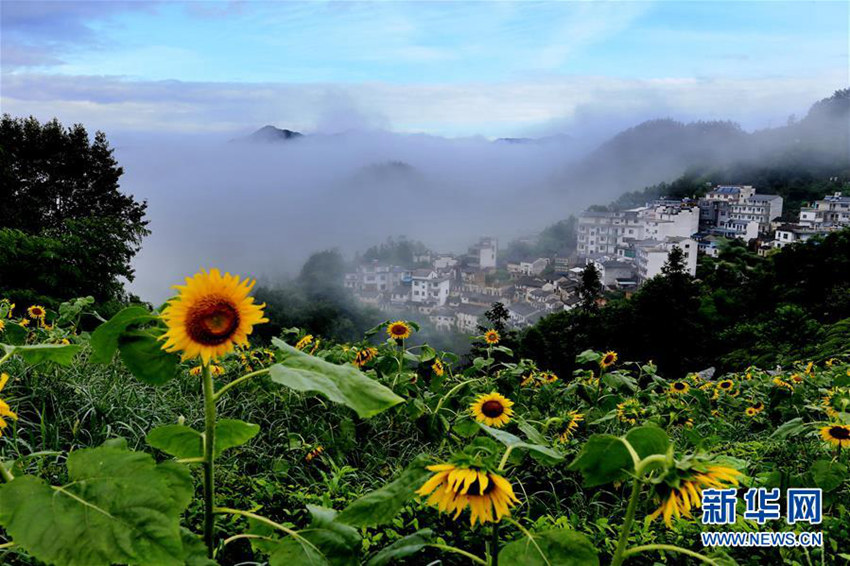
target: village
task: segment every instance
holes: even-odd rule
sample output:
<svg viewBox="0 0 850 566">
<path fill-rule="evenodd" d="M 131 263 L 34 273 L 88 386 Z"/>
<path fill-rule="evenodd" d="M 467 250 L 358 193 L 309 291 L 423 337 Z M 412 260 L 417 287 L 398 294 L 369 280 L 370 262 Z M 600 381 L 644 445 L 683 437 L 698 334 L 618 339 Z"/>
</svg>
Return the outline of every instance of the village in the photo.
<svg viewBox="0 0 850 566">
<path fill-rule="evenodd" d="M 698 253 L 717 257 L 723 240 L 739 239 L 756 248 L 762 256 L 788 245 L 850 226 L 850 197 L 838 192 L 801 208 L 798 221 L 794 223 L 779 221 L 783 213 L 783 198 L 777 195 L 760 194 L 751 185 L 717 185 L 700 199 L 658 199 L 643 206 L 626 210 L 608 211 L 593 207 L 579 215 L 577 226 L 577 246 L 551 257 L 527 257 L 515 262 L 500 258 L 498 239 L 484 236 L 464 254 L 443 254 L 425 251 L 413 256 L 414 266 L 393 265 L 375 260 L 361 262 L 354 271 L 345 274 L 345 286 L 362 302 L 394 315 L 427 319 L 439 331 L 474 332 L 493 303 L 502 303 L 509 315 L 508 326 L 517 329 L 527 328 L 548 314 L 575 308 L 580 302 L 578 292 L 583 271 L 589 264 L 595 268 L 605 289 L 630 293 L 647 280 L 659 275 L 672 250 L 677 247 L 683 252 L 684 268 L 692 276 L 696 274 Z"/>
</svg>

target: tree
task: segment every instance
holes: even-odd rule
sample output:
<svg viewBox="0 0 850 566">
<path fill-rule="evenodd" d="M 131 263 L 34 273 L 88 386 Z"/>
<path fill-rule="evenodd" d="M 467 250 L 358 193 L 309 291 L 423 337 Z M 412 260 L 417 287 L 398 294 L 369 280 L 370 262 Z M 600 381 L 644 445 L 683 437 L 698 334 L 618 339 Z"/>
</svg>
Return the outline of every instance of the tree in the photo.
<svg viewBox="0 0 850 566">
<path fill-rule="evenodd" d="M 507 327 L 507 323 L 509 319 L 509 313 L 508 311 L 502 302 L 496 302 L 492 304 L 491 308 L 484 313 L 484 317 L 488 321 L 489 325 L 488 327 L 478 326 L 479 331 L 483 333 L 488 330 L 493 329 L 500 333 L 500 335 L 504 335 Z"/>
<path fill-rule="evenodd" d="M 578 295 L 581 302 L 581 308 L 585 310 L 595 310 L 597 307 L 597 300 L 602 296 L 602 284 L 600 278 L 599 273 L 594 264 L 588 263 L 582 272 L 580 285 L 577 290 Z"/>
<path fill-rule="evenodd" d="M 123 294 L 121 279 L 133 280 L 133 272 L 130 262 L 140 248 L 143 238 L 149 234 L 145 218 L 146 204 L 119 190 L 119 179 L 123 174 L 103 133 L 97 132 L 92 141 L 83 126 L 78 124 L 66 129 L 55 119 L 43 124 L 34 118 L 13 118 L 6 114 L 0 121 L 0 238 L 5 244 L 0 252 L 0 291 L 7 295 L 32 294 L 53 302 L 81 295 L 93 295 L 100 301 L 118 298 Z"/>
</svg>

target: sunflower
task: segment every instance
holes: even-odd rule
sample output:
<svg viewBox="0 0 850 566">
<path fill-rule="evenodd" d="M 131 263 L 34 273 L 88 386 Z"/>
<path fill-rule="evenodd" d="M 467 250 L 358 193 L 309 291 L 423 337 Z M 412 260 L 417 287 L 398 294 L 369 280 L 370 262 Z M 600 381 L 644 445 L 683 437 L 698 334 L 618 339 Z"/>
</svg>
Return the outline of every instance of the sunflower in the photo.
<svg viewBox="0 0 850 566">
<path fill-rule="evenodd" d="M 558 380 L 558 376 L 556 374 L 549 372 L 542 372 L 537 376 L 541 383 L 542 384 L 549 384 L 553 383 Z"/>
<path fill-rule="evenodd" d="M 717 387 L 718 389 L 726 392 L 731 391 L 734 386 L 734 382 L 732 380 L 726 379 L 728 380 L 723 380 L 717 383 Z"/>
<path fill-rule="evenodd" d="M 785 381 L 777 376 L 772 379 L 773 384 L 780 388 L 786 388 L 789 390 L 793 391 L 794 387 L 792 384 Z"/>
<path fill-rule="evenodd" d="M 820 434 L 823 440 L 832 444 L 833 444 L 839 448 L 850 448 L 850 426 L 846 425 L 833 424 L 820 429 Z"/>
<path fill-rule="evenodd" d="M 710 465 L 705 467 L 705 471 L 690 470 L 685 477 L 676 479 L 676 487 L 672 487 L 664 483 L 658 485 L 656 489 L 667 490 L 663 495 L 656 495 L 655 500 L 661 502 L 659 507 L 648 516 L 649 520 L 653 521 L 661 515 L 668 528 L 672 528 L 672 519 L 674 515 L 678 518 L 682 516 L 691 518 L 691 508 L 699 508 L 701 504 L 701 491 L 705 488 L 723 488 L 729 485 L 738 486 L 742 473 L 730 467 L 719 465 Z"/>
<path fill-rule="evenodd" d="M 761 412 L 764 410 L 764 405 L 763 403 L 759 401 L 752 406 L 756 411 Z"/>
<path fill-rule="evenodd" d="M 455 519 L 469 506 L 471 525 L 500 521 L 502 517 L 510 515 L 510 508 L 519 502 L 514 493 L 511 483 L 500 475 L 483 468 L 458 466 L 450 463 L 427 466 L 428 471 L 435 472 L 416 492 L 421 497 L 428 496 L 427 503 L 444 513 L 453 513 Z"/>
<path fill-rule="evenodd" d="M 614 364 L 617 361 L 618 357 L 617 353 L 613 351 L 607 351 L 600 360 L 599 363 L 602 368 L 607 368 Z"/>
<path fill-rule="evenodd" d="M 566 426 L 564 431 L 559 435 L 559 439 L 562 443 L 567 441 L 578 427 L 580 422 L 584 419 L 584 415 L 574 410 L 568 412 L 566 419 L 565 417 Z"/>
<path fill-rule="evenodd" d="M 813 375 L 814 371 L 814 363 L 815 362 L 812 361 L 808 362 L 805 371 L 805 373 L 809 375 Z"/>
<path fill-rule="evenodd" d="M 25 327 L 29 326 L 30 322 L 30 320 L 26 318 L 22 318 L 19 322 L 19 325 L 23 327 Z"/>
<path fill-rule="evenodd" d="M 638 420 L 642 418 L 646 411 L 637 399 L 632 398 L 618 404 L 617 407 L 616 412 L 618 419 L 622 422 L 634 425 Z"/>
<path fill-rule="evenodd" d="M 226 372 L 222 366 L 215 364 L 209 365 L 211 376 L 221 376 Z M 198 376 L 202 374 L 203 370 L 203 366 L 196 366 L 191 368 L 189 372 L 191 376 Z"/>
<path fill-rule="evenodd" d="M 303 337 L 296 343 L 295 348 L 300 351 L 305 349 L 308 346 L 313 343 L 314 339 L 313 335 L 308 334 Z"/>
<path fill-rule="evenodd" d="M 386 331 L 390 338 L 397 340 L 407 339 L 411 334 L 411 327 L 405 322 L 401 320 L 390 323 L 387 327 Z"/>
<path fill-rule="evenodd" d="M 432 370 L 436 375 L 440 377 L 444 375 L 444 366 L 441 360 L 437 358 L 432 365 Z"/>
<path fill-rule="evenodd" d="M 356 352 L 354 360 L 353 359 L 352 363 L 359 368 L 365 366 L 369 362 L 376 356 L 378 352 L 376 348 L 372 347 L 367 347 Z"/>
<path fill-rule="evenodd" d="M 477 421 L 493 427 L 500 428 L 509 422 L 513 412 L 511 408 L 513 402 L 495 391 L 490 393 L 481 395 L 474 401 L 470 407 L 472 414 Z"/>
<path fill-rule="evenodd" d="M 839 412 L 847 411 L 850 406 L 850 389 L 841 387 L 828 390 L 826 396 L 823 397 L 822 404 L 827 414 L 831 418 L 837 418 Z"/>
<path fill-rule="evenodd" d="M 752 407 L 746 407 L 745 412 L 746 416 L 751 417 L 755 417 L 759 412 L 756 408 Z"/>
<path fill-rule="evenodd" d="M 524 377 L 520 384 L 521 387 L 526 387 L 535 383 L 535 377 L 533 373 L 526 376 Z"/>
<path fill-rule="evenodd" d="M 305 456 L 305 461 L 308 463 L 315 459 L 320 457 L 324 451 L 323 446 L 319 445 Z"/>
<path fill-rule="evenodd" d="M 171 299 L 161 315 L 168 328 L 161 338 L 165 341 L 162 348 L 168 352 L 181 351 L 183 360 L 200 357 L 205 365 L 232 351 L 236 345 L 246 345 L 254 325 L 269 321 L 263 315 L 264 304 L 260 305 L 254 304 L 254 298 L 247 296 L 255 282 L 225 273 L 223 276 L 217 268 L 208 272 L 202 271 L 189 278 L 184 286 L 174 286 L 180 291 L 176 298 Z"/>
<path fill-rule="evenodd" d="M 46 316 L 46 312 L 43 306 L 37 305 L 32 305 L 26 310 L 29 316 L 34 319 L 42 319 Z"/>
<path fill-rule="evenodd" d="M 499 343 L 500 337 L 499 333 L 495 330 L 488 330 L 484 335 L 484 339 L 487 344 L 494 345 Z"/>
<path fill-rule="evenodd" d="M 690 387 L 687 383 L 680 381 L 675 381 L 670 386 L 670 393 L 675 394 L 684 394 L 689 391 Z"/>
<path fill-rule="evenodd" d="M 0 436 L 2 436 L 3 429 L 5 429 L 8 425 L 6 418 L 17 420 L 17 416 L 6 402 L 0 399 Z M 9 379 L 9 375 L 3 372 L 0 376 L 0 392 L 4 388 Z"/>
<path fill-rule="evenodd" d="M 4 331 L 5 327 L 5 322 L 2 320 L 0 320 L 0 332 Z"/>
</svg>

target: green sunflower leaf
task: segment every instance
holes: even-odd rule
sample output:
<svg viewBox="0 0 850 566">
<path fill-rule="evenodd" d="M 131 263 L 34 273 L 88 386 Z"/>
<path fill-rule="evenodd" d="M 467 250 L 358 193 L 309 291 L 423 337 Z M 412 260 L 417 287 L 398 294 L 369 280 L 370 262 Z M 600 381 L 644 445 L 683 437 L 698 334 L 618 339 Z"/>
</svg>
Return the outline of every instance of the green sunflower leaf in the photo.
<svg viewBox="0 0 850 566">
<path fill-rule="evenodd" d="M 69 344 L 65 345 L 53 344 L 25 345 L 16 345 L 0 344 L 6 354 L 18 355 L 28 363 L 33 364 L 48 361 L 66 366 L 72 363 L 74 356 L 81 350 L 82 346 L 77 344 Z"/>
<path fill-rule="evenodd" d="M 359 527 L 376 526 L 390 522 L 407 502 L 415 495 L 416 490 L 422 486 L 431 474 L 426 468 L 429 458 L 425 455 L 418 455 L 408 466 L 397 479 L 378 489 L 367 494 L 353 502 L 341 512 L 337 518 L 338 521 Z"/>
<path fill-rule="evenodd" d="M 431 529 L 421 529 L 396 541 L 375 554 L 367 561 L 365 566 L 387 566 L 395 561 L 414 555 L 427 545 L 433 533 Z"/>
<path fill-rule="evenodd" d="M 143 307 L 137 306 L 131 306 L 120 311 L 108 321 L 100 325 L 92 334 L 90 343 L 92 351 L 91 360 L 96 363 L 106 364 L 110 363 L 119 345 L 119 338 L 126 330 L 132 326 L 149 322 L 158 318 Z"/>
<path fill-rule="evenodd" d="M 133 375 L 141 381 L 150 385 L 162 385 L 177 375 L 180 358 L 178 355 L 165 352 L 162 348 L 162 342 L 152 332 L 141 330 L 123 332 L 119 338 L 119 349 L 121 359 Z"/>
<path fill-rule="evenodd" d="M 538 456 L 542 457 L 541 462 L 550 465 L 561 461 L 565 458 L 561 453 L 549 447 L 543 445 L 526 442 L 511 433 L 482 424 L 478 423 L 481 429 L 506 446 L 515 449 L 523 449 L 528 450 Z"/>
<path fill-rule="evenodd" d="M 201 432 L 185 425 L 164 425 L 153 429 L 148 433 L 146 440 L 149 445 L 178 458 L 197 458 L 202 457 L 203 436 Z M 260 429 L 259 425 L 249 423 L 234 419 L 221 419 L 216 424 L 215 447 L 216 456 L 220 455 L 226 450 L 246 443 L 259 433 Z"/>
<path fill-rule="evenodd" d="M 540 566 L 599 566 L 598 554 L 596 549 L 586 536 L 578 532 L 566 529 L 553 529 L 545 531 L 532 533 L 533 541 L 526 537 L 508 543 L 499 553 L 499 563 L 507 565 Z"/>
<path fill-rule="evenodd" d="M 106 566 L 116 563 L 135 565 L 150 564 L 183 566 L 185 553 L 180 526 L 180 516 L 191 498 L 191 475 L 186 468 L 172 462 L 157 465 L 150 455 L 130 451 L 117 442 L 99 447 L 75 451 L 69 455 L 67 463 L 69 483 L 62 487 L 53 487 L 33 476 L 20 476 L 0 487 L 0 523 L 20 547 L 39 561 L 67 566 Z"/>
<path fill-rule="evenodd" d="M 362 418 L 369 418 L 405 401 L 390 389 L 371 379 L 352 365 L 336 365 L 298 350 L 278 339 L 272 338 L 274 345 L 285 353 L 285 359 L 269 368 L 272 381 L 299 391 L 311 391 L 323 394 L 331 401 L 345 405 L 352 409 Z"/>
</svg>

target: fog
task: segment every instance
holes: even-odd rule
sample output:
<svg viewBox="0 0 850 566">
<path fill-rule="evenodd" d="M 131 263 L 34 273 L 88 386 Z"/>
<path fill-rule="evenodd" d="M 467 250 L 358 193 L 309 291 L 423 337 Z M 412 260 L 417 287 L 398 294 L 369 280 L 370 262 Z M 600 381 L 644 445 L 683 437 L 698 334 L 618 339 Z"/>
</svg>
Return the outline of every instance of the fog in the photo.
<svg viewBox="0 0 850 566">
<path fill-rule="evenodd" d="M 146 300 L 159 301 L 170 295 L 169 287 L 201 267 L 219 267 L 270 281 L 296 272 L 310 252 L 336 247 L 348 257 L 393 235 L 420 240 L 436 251 L 463 251 L 481 235 L 496 235 L 502 241 L 540 229 L 599 200 L 599 194 L 572 191 L 555 180 L 563 167 L 582 152 L 568 137 L 541 142 L 511 143 L 480 138 L 450 139 L 420 135 L 404 135 L 378 131 L 359 131 L 333 135 L 321 134 L 285 141 L 264 143 L 232 141 L 216 136 L 126 138 L 115 142 L 116 157 L 125 171 L 121 189 L 147 201 L 151 233 L 135 260 L 136 279 L 128 288 Z"/>
</svg>

